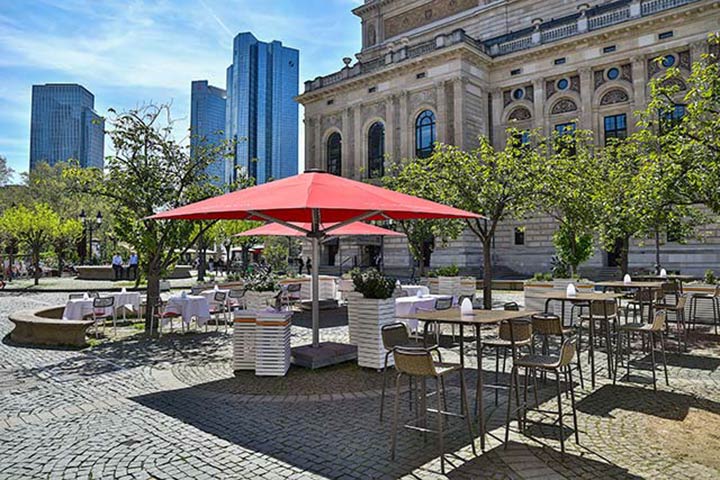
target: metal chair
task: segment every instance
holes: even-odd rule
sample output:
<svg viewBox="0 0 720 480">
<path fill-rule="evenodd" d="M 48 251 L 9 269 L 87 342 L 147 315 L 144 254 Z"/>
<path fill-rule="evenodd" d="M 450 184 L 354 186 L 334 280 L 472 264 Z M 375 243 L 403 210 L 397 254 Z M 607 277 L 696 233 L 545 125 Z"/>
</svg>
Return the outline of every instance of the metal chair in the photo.
<svg viewBox="0 0 720 480">
<path fill-rule="evenodd" d="M 216 332 L 218 328 L 219 317 L 222 315 L 225 331 L 227 331 L 228 319 L 228 314 L 229 310 L 228 305 L 228 292 L 220 291 L 215 291 L 212 301 L 210 302 L 210 315 L 215 316 Z M 206 332 L 207 330 L 207 323 L 206 325 Z"/>
<path fill-rule="evenodd" d="M 191 295 L 196 296 L 201 294 L 205 289 L 204 287 L 200 286 L 192 286 L 191 289 Z"/>
<path fill-rule="evenodd" d="M 70 300 L 79 299 L 83 299 L 85 298 L 85 294 L 83 293 L 72 293 L 68 295 L 68 299 Z"/>
<path fill-rule="evenodd" d="M 675 316 L 677 332 L 678 352 L 687 350 L 687 338 L 688 328 L 685 316 L 685 310 L 687 302 L 687 294 L 677 294 L 676 301 L 674 304 L 660 304 L 656 305 L 657 310 L 664 310 L 669 313 L 673 313 Z M 668 327 L 666 323 L 666 331 Z"/>
<path fill-rule="evenodd" d="M 616 365 L 621 361 L 622 339 L 623 333 L 627 339 L 628 356 L 626 368 L 628 378 L 630 374 L 631 340 L 631 334 L 638 334 L 648 338 L 650 346 L 653 383 L 653 389 L 657 392 L 655 347 L 656 337 L 659 337 L 661 348 L 664 371 L 666 383 L 669 387 L 669 380 L 668 375 L 664 341 L 664 334 L 666 319 L 666 312 L 662 310 L 655 313 L 654 319 L 652 323 L 648 323 L 642 322 L 623 325 L 618 328 L 618 341 Z M 613 379 L 614 384 L 617 378 L 617 367 Z"/>
<path fill-rule="evenodd" d="M 229 291 L 230 310 L 233 311 L 237 309 L 244 309 L 245 305 L 245 300 L 244 298 L 245 294 L 245 290 L 240 290 L 234 289 Z"/>
<path fill-rule="evenodd" d="M 169 312 L 165 311 L 165 304 L 162 300 L 158 300 L 153 307 L 151 314 L 152 319 L 157 322 L 157 329 L 160 336 L 162 335 L 162 322 L 167 319 L 170 323 L 170 330 L 172 334 L 173 328 L 172 320 L 181 316 L 179 313 L 173 312 Z M 152 323 L 151 325 L 151 331 L 152 329 Z"/>
<path fill-rule="evenodd" d="M 506 311 L 519 311 L 520 307 L 518 303 L 514 302 L 507 302 L 503 305 L 503 309 Z"/>
<path fill-rule="evenodd" d="M 497 337 L 483 340 L 481 344 L 481 349 L 480 358 L 482 358 L 483 351 L 486 347 L 495 349 L 495 383 L 491 385 L 486 383 L 484 386 L 494 389 L 495 393 L 495 405 L 498 405 L 499 395 L 499 389 L 508 389 L 508 385 L 502 385 L 499 383 L 500 363 L 500 351 L 503 350 L 503 356 L 502 371 L 505 372 L 507 355 L 508 350 L 510 350 L 514 361 L 517 356 L 517 349 L 527 347 L 529 351 L 528 353 L 532 353 L 532 325 L 530 321 L 517 319 L 512 321 L 512 326 L 510 321 L 502 322 L 498 328 Z"/>
<path fill-rule="evenodd" d="M 299 283 L 287 284 L 287 287 L 283 290 L 282 302 L 283 306 L 287 306 L 288 308 L 292 308 L 296 304 L 302 300 L 301 291 L 303 286 Z"/>
<path fill-rule="evenodd" d="M 103 321 L 103 334 L 105 330 L 105 320 L 112 318 L 113 322 L 114 335 L 116 335 L 116 314 L 114 306 L 115 301 L 114 297 L 99 297 L 93 299 L 93 306 L 92 317 L 95 327 L 96 338 L 98 338 L 98 322 Z M 108 314 L 108 308 L 110 311 Z"/>
<path fill-rule="evenodd" d="M 532 343 L 533 347 L 533 351 L 535 351 L 535 338 L 541 337 L 541 347 L 540 351 L 542 355 L 549 355 L 549 339 L 553 337 L 559 337 L 562 346 L 566 338 L 575 334 L 575 329 L 562 326 L 561 318 L 557 315 L 549 313 L 532 314 L 531 318 L 533 337 Z M 584 390 L 584 380 L 581 365 L 580 356 L 577 354 L 576 359 L 577 368 L 581 386 Z"/>
<path fill-rule="evenodd" d="M 384 360 L 383 373 L 383 380 L 381 397 L 380 416 L 380 421 L 383 422 L 384 405 L 386 390 L 387 373 L 389 358 L 392 354 L 395 347 L 404 346 L 419 346 L 416 342 L 412 340 L 407 325 L 398 321 L 397 323 L 386 324 L 381 327 L 381 336 L 384 347 L 386 351 Z M 410 380 L 410 391 L 412 388 L 412 377 Z M 412 391 L 408 393 L 412 397 Z"/>
<path fill-rule="evenodd" d="M 417 308 L 417 312 L 429 312 L 447 310 L 451 309 L 453 305 L 453 297 L 440 297 L 435 299 L 434 308 L 432 309 Z M 440 334 L 441 336 L 440 325 L 436 322 L 430 322 L 430 327 L 434 326 L 434 328 L 427 328 L 431 334 L 434 333 L 436 340 L 436 344 L 440 345 Z M 426 342 L 426 338 L 424 341 Z"/>
<path fill-rule="evenodd" d="M 561 453 L 565 454 L 562 400 L 560 379 L 561 373 L 565 375 L 569 386 L 572 412 L 575 441 L 579 445 L 579 434 L 577 426 L 577 420 L 574 390 L 574 384 L 571 365 L 573 359 L 576 355 L 575 338 L 567 338 L 563 342 L 558 355 L 554 356 L 533 354 L 517 358 L 513 365 L 507 409 L 504 445 L 506 449 L 509 441 L 509 432 L 512 412 L 517 413 L 518 429 L 525 434 L 524 426 L 527 422 L 527 393 L 529 373 L 537 371 L 555 374 L 558 408 L 557 412 L 535 409 L 542 413 L 557 413 L 560 435 Z M 522 403 L 519 395 L 519 368 L 524 368 L 524 393 Z M 515 393 L 516 407 L 513 411 L 512 404 L 513 393 Z"/>
<path fill-rule="evenodd" d="M 461 365 L 456 363 L 435 362 L 432 356 L 433 351 L 440 353 L 437 347 L 429 349 L 414 347 L 395 347 L 393 351 L 395 367 L 398 373 L 396 379 L 396 391 L 392 429 L 391 452 L 391 458 L 395 460 L 399 411 L 401 378 L 405 375 L 421 382 L 423 386 L 418 404 L 417 416 L 422 415 L 422 421 L 417 425 L 404 425 L 405 428 L 426 433 L 437 433 L 442 474 L 445 474 L 445 453 L 443 433 L 443 416 L 451 416 L 464 418 L 466 422 L 473 453 L 476 456 L 473 432 L 469 411 L 466 385 Z M 445 399 L 444 378 L 453 373 L 460 373 L 461 401 L 461 414 L 447 411 Z M 428 409 L 425 405 L 427 395 L 425 391 L 425 382 L 429 379 L 434 379 L 436 388 L 437 409 Z M 425 422 L 427 412 L 437 414 L 437 430 L 428 429 Z"/>
<path fill-rule="evenodd" d="M 718 326 L 720 322 L 720 285 L 716 285 L 714 292 L 711 294 L 702 293 L 693 295 L 691 299 L 690 308 L 690 315 L 689 313 L 690 320 L 693 330 L 696 328 L 697 314 L 697 304 L 698 300 L 711 301 L 712 303 L 713 321 L 715 332 L 715 334 L 718 334 Z"/>
<path fill-rule="evenodd" d="M 608 374 L 610 379 L 613 374 L 613 365 L 612 360 L 613 356 L 612 345 L 612 338 L 610 323 L 617 325 L 618 317 L 618 305 L 616 300 L 603 300 L 590 302 L 589 313 L 580 315 L 580 325 L 577 349 L 579 354 L 581 350 L 582 340 L 582 334 L 585 322 L 592 322 L 588 330 L 589 342 L 591 349 L 591 366 L 594 374 L 594 343 L 590 344 L 596 340 L 595 335 L 590 336 L 590 331 L 594 334 L 597 330 L 596 327 L 599 321 L 600 328 L 605 334 L 605 340 L 607 352 Z"/>
</svg>

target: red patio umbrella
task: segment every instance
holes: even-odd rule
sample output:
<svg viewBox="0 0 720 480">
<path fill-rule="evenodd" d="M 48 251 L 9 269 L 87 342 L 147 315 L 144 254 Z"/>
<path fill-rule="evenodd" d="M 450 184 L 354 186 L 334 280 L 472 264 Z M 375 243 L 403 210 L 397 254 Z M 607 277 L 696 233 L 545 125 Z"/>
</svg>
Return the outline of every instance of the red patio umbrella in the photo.
<svg viewBox="0 0 720 480">
<path fill-rule="evenodd" d="M 258 220 L 278 223 L 306 235 L 312 242 L 312 309 L 313 347 L 319 347 L 319 279 L 318 262 L 320 241 L 340 228 L 358 221 L 457 218 L 482 218 L 476 214 L 372 185 L 352 180 L 315 170 L 309 170 L 302 174 L 230 193 L 157 214 L 149 218 L 157 220 L 200 220 L 223 219 Z M 311 228 L 305 228 L 289 222 L 306 222 Z"/>
<path fill-rule="evenodd" d="M 332 231 L 330 236 L 386 236 L 399 237 L 406 236 L 402 233 L 398 232 L 362 222 L 354 222 L 354 223 L 343 225 Z M 271 236 L 300 237 L 308 236 L 300 230 L 276 223 L 269 223 L 234 235 L 236 237 Z M 312 231 L 312 223 L 290 222 L 289 223 L 305 231 Z M 321 225 L 321 230 L 328 228 L 337 224 L 337 222 Z"/>
</svg>

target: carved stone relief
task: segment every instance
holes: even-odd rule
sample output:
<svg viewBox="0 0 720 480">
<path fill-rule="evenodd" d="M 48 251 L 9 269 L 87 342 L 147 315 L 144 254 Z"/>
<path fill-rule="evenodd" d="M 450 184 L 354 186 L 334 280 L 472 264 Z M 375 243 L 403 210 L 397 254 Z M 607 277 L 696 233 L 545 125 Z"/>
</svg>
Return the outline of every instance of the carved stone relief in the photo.
<svg viewBox="0 0 720 480">
<path fill-rule="evenodd" d="M 688 51 L 679 52 L 678 56 L 679 58 L 679 67 L 687 71 L 691 71 L 691 55 L 689 50 L 686 50 Z"/>
<path fill-rule="evenodd" d="M 577 75 L 570 77 L 570 90 L 580 93 L 581 93 L 580 77 Z"/>
<path fill-rule="evenodd" d="M 423 5 L 392 17 L 385 19 L 384 26 L 385 38 L 392 37 L 407 31 L 477 6 L 478 4 L 477 0 L 432 0 Z"/>
<path fill-rule="evenodd" d="M 523 107 L 519 107 L 514 109 L 511 113 L 508 118 L 510 120 L 522 121 L 531 119 L 531 113 L 527 108 Z"/>
<path fill-rule="evenodd" d="M 552 106 L 551 114 L 560 114 L 572 112 L 577 111 L 577 106 L 573 100 L 565 98 L 560 100 Z"/>
<path fill-rule="evenodd" d="M 421 106 L 425 104 L 436 104 L 435 89 L 412 93 L 410 96 L 410 101 L 409 101 L 411 109 L 414 110 Z"/>
<path fill-rule="evenodd" d="M 630 64 L 623 64 L 621 67 L 621 79 L 630 82 L 631 84 L 633 80 L 632 73 L 632 65 Z"/>
<path fill-rule="evenodd" d="M 600 105 L 609 105 L 626 102 L 629 100 L 628 94 L 624 90 L 620 89 L 613 89 L 604 94 L 601 100 Z"/>
</svg>

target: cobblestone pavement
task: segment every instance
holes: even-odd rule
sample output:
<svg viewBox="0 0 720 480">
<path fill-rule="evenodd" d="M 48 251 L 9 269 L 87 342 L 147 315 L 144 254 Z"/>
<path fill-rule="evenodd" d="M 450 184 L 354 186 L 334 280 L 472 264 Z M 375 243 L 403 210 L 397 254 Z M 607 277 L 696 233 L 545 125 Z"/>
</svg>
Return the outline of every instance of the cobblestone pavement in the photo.
<svg viewBox="0 0 720 480">
<path fill-rule="evenodd" d="M 265 384 L 246 376 L 234 377 L 230 365 L 230 335 L 220 332 L 166 336 L 160 341 L 147 341 L 139 337 L 106 343 L 81 351 L 21 348 L 2 342 L 0 352 L 0 479 L 150 478 L 165 479 L 266 478 L 270 479 L 351 478 L 442 478 L 434 436 L 401 430 L 396 461 L 389 460 L 390 421 L 378 422 L 380 374 L 350 366 L 310 373 L 294 370 L 287 384 L 271 379 Z M 484 395 L 491 433 L 485 453 L 474 458 L 463 422 L 452 418 L 447 425 L 448 479 L 482 478 L 718 478 L 720 441 L 717 433 L 720 417 L 720 357 L 715 336 L 698 340 L 691 354 L 669 354 L 670 388 L 661 383 L 656 395 L 648 382 L 649 372 L 637 363 L 629 380 L 613 385 L 602 371 L 595 391 L 577 389 L 580 445 L 573 443 L 571 431 L 565 430 L 567 453 L 561 457 L 557 429 L 549 426 L 528 426 L 532 438 L 512 432 L 507 450 L 501 445 L 506 407 L 502 391 L 496 407 L 491 390 Z M 63 303 L 64 294 L 0 295 L 0 337 L 12 329 L 7 317 L 8 311 Z M 555 408 L 551 382 L 540 384 L 543 408 Z M 346 326 L 323 329 L 323 339 L 343 340 L 347 334 Z M 293 327 L 293 344 L 306 343 L 311 335 L 307 328 Z M 457 409 L 458 383 L 456 379 L 448 384 L 450 409 Z M 405 422 L 413 418 L 404 401 L 400 412 Z M 542 421 L 541 413 L 531 413 L 529 419 Z M 563 408 L 569 412 L 570 401 L 563 396 Z M 678 450 L 678 445 L 689 442 L 691 448 Z M 494 360 L 487 359 L 486 369 L 494 368 Z M 467 376 L 472 386 L 476 378 L 471 371 Z M 604 357 L 598 355 L 598 365 L 604 365 Z"/>
</svg>

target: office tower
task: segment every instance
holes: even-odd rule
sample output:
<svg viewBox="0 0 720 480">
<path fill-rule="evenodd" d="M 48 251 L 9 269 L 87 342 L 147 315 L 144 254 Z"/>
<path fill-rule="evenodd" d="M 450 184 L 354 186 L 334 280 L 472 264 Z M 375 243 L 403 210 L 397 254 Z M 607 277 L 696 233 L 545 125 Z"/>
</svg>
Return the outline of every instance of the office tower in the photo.
<svg viewBox="0 0 720 480">
<path fill-rule="evenodd" d="M 209 85 L 207 80 L 193 81 L 191 85 L 191 156 L 195 155 L 199 146 L 203 148 L 210 148 L 223 142 L 225 138 L 226 102 L 226 91 L 220 88 Z M 220 154 L 215 161 L 206 167 L 206 173 L 212 178 L 211 182 L 219 186 L 224 185 L 226 168 L 224 155 Z"/>
</svg>

